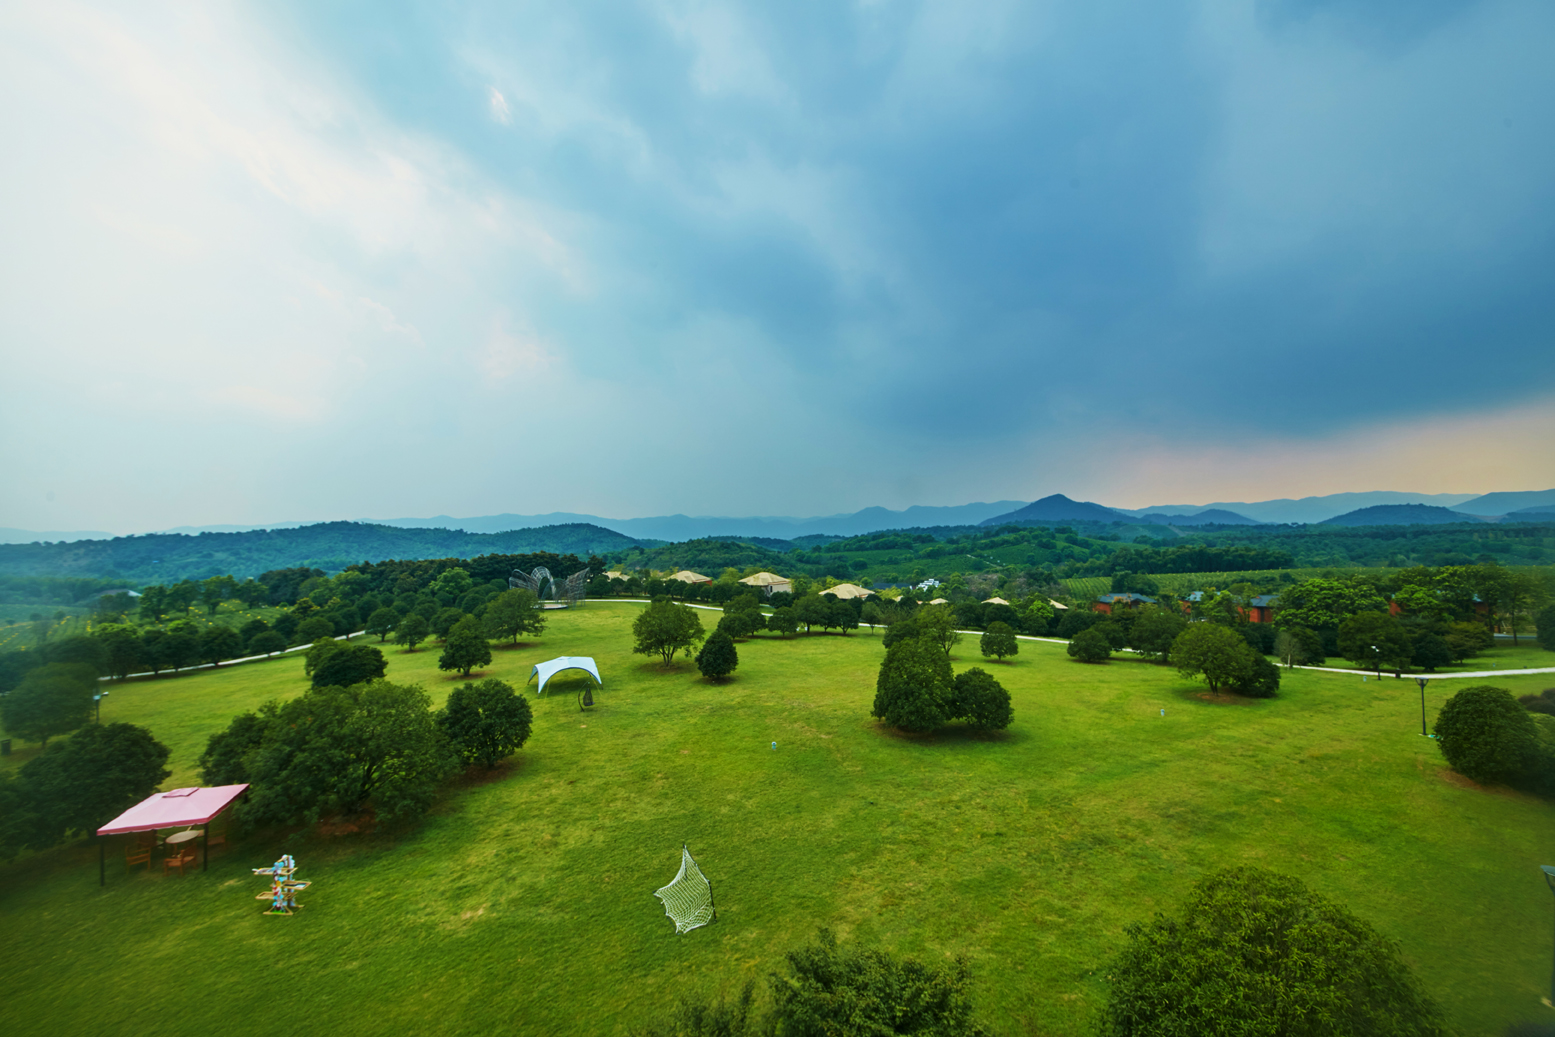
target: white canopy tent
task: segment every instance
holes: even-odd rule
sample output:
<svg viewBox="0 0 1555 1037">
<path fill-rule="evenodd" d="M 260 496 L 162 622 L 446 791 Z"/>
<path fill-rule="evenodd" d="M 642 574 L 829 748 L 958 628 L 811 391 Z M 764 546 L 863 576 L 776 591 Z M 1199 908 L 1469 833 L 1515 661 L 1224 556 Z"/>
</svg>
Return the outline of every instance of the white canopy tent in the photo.
<svg viewBox="0 0 1555 1037">
<path fill-rule="evenodd" d="M 598 684 L 602 687 L 602 680 L 598 674 L 596 661 L 591 657 L 559 657 L 554 659 L 535 664 L 529 680 L 534 680 L 538 674 L 539 680 L 536 694 L 543 694 L 546 682 L 557 673 L 571 669 L 583 670 L 593 676 Z"/>
</svg>

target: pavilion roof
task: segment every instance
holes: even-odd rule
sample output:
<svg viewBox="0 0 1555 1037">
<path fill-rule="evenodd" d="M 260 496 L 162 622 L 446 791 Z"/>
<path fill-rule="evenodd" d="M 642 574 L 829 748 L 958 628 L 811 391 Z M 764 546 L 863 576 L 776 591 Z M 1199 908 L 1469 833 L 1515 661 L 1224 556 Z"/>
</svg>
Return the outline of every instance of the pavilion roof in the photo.
<svg viewBox="0 0 1555 1037">
<path fill-rule="evenodd" d="M 250 787 L 247 783 L 223 786 L 182 788 L 153 794 L 96 830 L 99 835 L 144 831 L 204 824 L 216 817 Z"/>
</svg>

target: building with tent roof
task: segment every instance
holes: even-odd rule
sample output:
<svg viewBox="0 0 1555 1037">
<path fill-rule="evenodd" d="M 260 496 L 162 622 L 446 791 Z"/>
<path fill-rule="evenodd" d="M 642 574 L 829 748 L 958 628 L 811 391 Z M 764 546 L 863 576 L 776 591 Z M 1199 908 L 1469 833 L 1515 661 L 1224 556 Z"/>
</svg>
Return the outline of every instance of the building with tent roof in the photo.
<svg viewBox="0 0 1555 1037">
<path fill-rule="evenodd" d="M 1008 606 L 1012 604 L 1007 600 L 997 596 L 995 596 L 988 599 L 984 599 L 983 604 L 996 604 Z"/>
<path fill-rule="evenodd" d="M 694 584 L 709 583 L 713 582 L 711 578 L 689 570 L 682 570 L 667 578 L 690 584 Z"/>
<path fill-rule="evenodd" d="M 842 600 L 848 600 L 873 596 L 873 591 L 851 583 L 842 583 L 824 590 L 820 593 L 833 595 Z"/>
<path fill-rule="evenodd" d="M 792 592 L 792 583 L 789 579 L 770 572 L 763 571 L 738 580 L 742 584 L 763 590 L 768 595 L 775 593 Z"/>
</svg>

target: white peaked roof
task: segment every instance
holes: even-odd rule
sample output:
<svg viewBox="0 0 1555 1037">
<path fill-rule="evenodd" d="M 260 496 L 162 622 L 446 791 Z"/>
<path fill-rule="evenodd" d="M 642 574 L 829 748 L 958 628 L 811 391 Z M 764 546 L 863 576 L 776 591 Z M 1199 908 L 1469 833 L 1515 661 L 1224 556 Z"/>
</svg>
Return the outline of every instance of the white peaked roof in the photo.
<svg viewBox="0 0 1555 1037">
<path fill-rule="evenodd" d="M 981 603 L 988 604 L 995 604 L 1010 605 L 1011 603 L 1001 597 L 996 596 L 985 600 Z"/>
<path fill-rule="evenodd" d="M 691 584 L 712 582 L 712 578 L 700 574 L 689 570 L 681 570 L 668 578 Z"/>
<path fill-rule="evenodd" d="M 592 675 L 602 687 L 602 681 L 597 670 L 597 665 L 593 657 L 560 657 L 535 664 L 529 679 L 533 680 L 537 674 L 540 678 L 536 694 L 542 694 L 547 681 L 561 671 L 572 669 L 582 670 Z"/>
<path fill-rule="evenodd" d="M 790 584 L 791 580 L 770 572 L 763 571 L 741 579 L 740 583 L 752 586 L 760 586 L 785 585 Z"/>
<path fill-rule="evenodd" d="M 1049 604 L 1059 610 L 1068 610 L 1068 606 L 1050 598 L 1049 600 Z"/>
<path fill-rule="evenodd" d="M 852 599 L 871 596 L 875 592 L 851 583 L 842 583 L 821 591 L 821 594 L 832 594 L 842 600 Z"/>
<path fill-rule="evenodd" d="M 933 599 L 926 604 L 932 605 L 949 604 L 949 600 L 942 597 Z"/>
</svg>

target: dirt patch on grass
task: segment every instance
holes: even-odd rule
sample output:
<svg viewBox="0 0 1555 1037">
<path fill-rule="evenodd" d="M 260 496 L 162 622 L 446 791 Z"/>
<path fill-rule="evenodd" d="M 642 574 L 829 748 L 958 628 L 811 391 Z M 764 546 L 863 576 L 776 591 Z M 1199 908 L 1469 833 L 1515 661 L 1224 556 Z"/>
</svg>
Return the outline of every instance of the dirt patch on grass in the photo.
<svg viewBox="0 0 1555 1037">
<path fill-rule="evenodd" d="M 462 789 L 479 787 L 506 779 L 518 771 L 522 765 L 521 758 L 515 755 L 502 760 L 494 767 L 489 769 L 478 764 L 469 767 L 455 777 L 451 784 Z"/>
<path fill-rule="evenodd" d="M 1449 768 L 1438 768 L 1438 777 L 1446 783 L 1458 788 L 1511 798 L 1533 798 L 1508 786 L 1497 784 L 1482 784 Z"/>
<path fill-rule="evenodd" d="M 377 824 L 375 813 L 370 809 L 349 818 L 337 815 L 319 820 L 317 830 L 320 835 L 326 837 L 362 834 L 371 834 L 376 830 Z"/>
<path fill-rule="evenodd" d="M 1191 697 L 1198 700 L 1216 704 L 1241 705 L 1249 705 L 1259 700 L 1228 692 L 1218 692 L 1202 691 L 1191 694 Z"/>
</svg>

